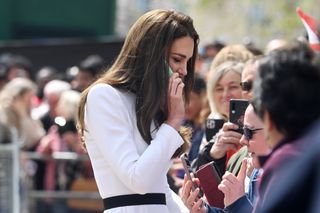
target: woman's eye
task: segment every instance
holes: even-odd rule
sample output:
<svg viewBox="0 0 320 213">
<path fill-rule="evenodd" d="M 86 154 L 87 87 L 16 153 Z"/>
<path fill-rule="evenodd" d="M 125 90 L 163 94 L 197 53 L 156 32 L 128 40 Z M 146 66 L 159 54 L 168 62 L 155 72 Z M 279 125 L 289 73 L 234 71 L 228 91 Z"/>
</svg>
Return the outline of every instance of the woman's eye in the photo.
<svg viewBox="0 0 320 213">
<path fill-rule="evenodd" d="M 181 61 L 181 59 L 173 58 L 174 62 L 176 63 L 180 63 Z"/>
<path fill-rule="evenodd" d="M 223 88 L 217 87 L 219 88 L 215 88 L 215 91 L 218 92 L 223 92 Z"/>
<path fill-rule="evenodd" d="M 240 86 L 234 85 L 229 88 L 233 90 L 240 89 Z"/>
</svg>

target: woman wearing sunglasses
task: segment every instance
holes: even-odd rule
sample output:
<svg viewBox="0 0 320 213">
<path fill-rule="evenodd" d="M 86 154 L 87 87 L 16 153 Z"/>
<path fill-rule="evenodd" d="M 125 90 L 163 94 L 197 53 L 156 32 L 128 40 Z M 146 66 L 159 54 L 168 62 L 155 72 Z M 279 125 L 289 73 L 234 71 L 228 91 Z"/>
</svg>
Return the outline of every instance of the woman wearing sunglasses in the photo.
<svg viewBox="0 0 320 213">
<path fill-rule="evenodd" d="M 204 205 L 202 200 L 198 198 L 199 194 L 199 190 L 191 191 L 191 181 L 185 179 L 182 194 L 182 199 L 187 207 L 190 209 L 191 213 L 206 213 L 204 212 L 213 213 L 224 212 L 232 210 L 244 206 L 249 208 L 249 212 L 252 207 L 247 205 L 249 204 L 247 197 L 243 195 L 245 195 L 245 189 L 244 182 L 246 175 L 247 166 L 247 162 L 245 159 L 238 175 L 236 176 L 229 172 L 228 171 L 224 174 L 223 179 L 218 188 L 226 195 L 224 200 L 226 208 L 224 209 L 225 210 L 213 207 L 208 207 Z M 240 141 L 241 144 L 247 146 L 252 159 L 253 166 L 256 168 L 260 168 L 258 156 L 270 154 L 270 150 L 265 141 L 263 131 L 263 124 L 260 118 L 255 113 L 252 105 L 249 105 L 245 112 L 243 133 L 244 133 Z M 251 181 L 249 192 L 255 186 L 257 175 L 260 177 L 261 173 L 259 173 L 255 176 L 250 177 L 256 179 Z"/>
</svg>

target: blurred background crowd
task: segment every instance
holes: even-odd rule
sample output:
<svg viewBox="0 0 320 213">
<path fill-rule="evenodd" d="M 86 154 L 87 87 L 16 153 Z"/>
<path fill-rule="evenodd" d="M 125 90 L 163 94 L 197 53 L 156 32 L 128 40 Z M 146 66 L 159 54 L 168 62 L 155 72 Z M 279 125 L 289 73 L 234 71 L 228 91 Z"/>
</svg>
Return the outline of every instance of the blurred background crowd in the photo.
<svg viewBox="0 0 320 213">
<path fill-rule="evenodd" d="M 196 63 L 196 79 L 190 102 L 186 109 L 185 125 L 193 128 L 192 142 L 189 154 L 189 161 L 196 159 L 204 144 L 206 119 L 211 115 L 226 115 L 214 102 L 219 99 L 211 93 L 224 75 L 223 71 L 219 77 L 209 76 L 210 70 L 216 69 L 224 61 L 234 61 L 226 67 L 235 71 L 235 76 L 230 76 L 226 79 L 233 79 L 237 84 L 230 89 L 232 98 L 248 98 L 246 90 L 240 86 L 242 69 L 253 66 L 255 59 L 285 44 L 291 40 L 298 40 L 308 44 L 308 34 L 295 10 L 298 6 L 320 21 L 320 2 L 316 0 L 302 0 L 256 1 L 252 0 L 234 1 L 184 0 L 172 1 L 142 0 L 83 1 L 35 1 L 2 0 L 0 5 L 0 139 L 2 144 L 17 143 L 20 151 L 20 188 L 21 212 L 53 213 L 57 212 L 86 213 L 101 212 L 103 208 L 98 196 L 90 163 L 80 141 L 76 127 L 77 117 L 77 108 L 81 92 L 108 68 L 119 52 L 124 38 L 131 24 L 145 11 L 156 8 L 176 9 L 186 13 L 192 17 L 200 36 L 199 54 Z M 182 184 L 183 171 L 178 160 L 167 175 L 172 188 L 178 193 Z M 93 199 L 77 199 L 66 193 L 44 193 L 48 192 L 76 192 L 91 192 Z M 215 57 L 220 51 L 220 58 Z"/>
</svg>

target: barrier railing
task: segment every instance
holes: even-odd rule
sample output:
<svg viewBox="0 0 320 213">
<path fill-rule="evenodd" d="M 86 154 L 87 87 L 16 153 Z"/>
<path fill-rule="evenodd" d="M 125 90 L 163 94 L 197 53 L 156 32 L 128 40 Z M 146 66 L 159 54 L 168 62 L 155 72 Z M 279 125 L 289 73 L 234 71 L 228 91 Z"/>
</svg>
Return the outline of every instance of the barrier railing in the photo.
<svg viewBox="0 0 320 213">
<path fill-rule="evenodd" d="M 55 200 L 68 200 L 68 205 L 75 206 L 82 209 L 86 209 L 91 212 L 93 209 L 97 209 L 102 210 L 102 203 L 101 198 L 96 187 L 94 180 L 87 181 L 85 180 L 80 180 L 77 184 L 77 189 L 72 191 L 64 190 L 60 191 L 56 191 L 36 190 L 32 189 L 28 191 L 28 199 L 30 203 L 34 203 L 36 200 L 41 199 L 49 198 Z M 89 160 L 88 155 L 80 155 L 76 153 L 72 152 L 55 152 L 50 155 L 46 155 L 35 152 L 21 152 L 25 159 L 26 158 L 32 160 L 36 160 L 45 161 L 51 159 L 58 161 L 56 162 L 67 161 L 85 161 Z M 35 208 L 34 206 L 30 208 Z M 29 212 L 33 212 L 32 210 Z"/>
<path fill-rule="evenodd" d="M 0 147 L 0 213 L 20 213 L 20 207 L 19 184 L 19 148 L 17 144 L 1 144 Z"/>
</svg>

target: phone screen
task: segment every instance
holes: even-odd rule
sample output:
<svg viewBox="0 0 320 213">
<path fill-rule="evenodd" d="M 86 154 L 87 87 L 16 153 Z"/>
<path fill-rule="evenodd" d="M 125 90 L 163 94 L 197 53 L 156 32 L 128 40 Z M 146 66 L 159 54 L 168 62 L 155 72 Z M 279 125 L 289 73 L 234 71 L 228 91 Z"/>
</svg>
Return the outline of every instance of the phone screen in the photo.
<svg viewBox="0 0 320 213">
<path fill-rule="evenodd" d="M 231 99 L 230 101 L 230 105 L 229 120 L 230 122 L 238 125 L 240 127 L 236 131 L 242 134 L 243 134 L 243 127 L 244 117 L 245 111 L 248 105 L 249 105 L 249 101 L 244 99 Z"/>
</svg>

